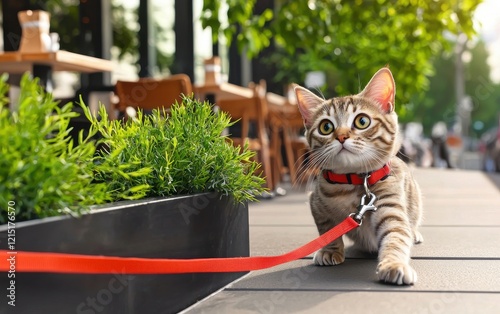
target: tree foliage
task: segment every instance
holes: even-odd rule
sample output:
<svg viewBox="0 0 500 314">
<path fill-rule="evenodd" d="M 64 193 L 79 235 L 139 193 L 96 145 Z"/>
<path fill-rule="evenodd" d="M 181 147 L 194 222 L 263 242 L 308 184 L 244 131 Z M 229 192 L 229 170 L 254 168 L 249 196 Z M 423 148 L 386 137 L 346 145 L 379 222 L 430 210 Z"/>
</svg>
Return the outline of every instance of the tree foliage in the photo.
<svg viewBox="0 0 500 314">
<path fill-rule="evenodd" d="M 254 15 L 255 0 L 226 0 L 228 7 L 226 24 L 221 23 L 221 5 L 219 0 L 204 0 L 202 19 L 203 27 L 211 27 L 214 34 L 223 33 L 229 41 L 237 33 L 237 45 L 246 48 L 250 57 L 254 57 L 274 39 L 279 53 L 269 60 L 276 63 L 279 70 L 277 77 L 284 83 L 293 81 L 303 82 L 307 71 L 320 70 L 336 73 L 332 83 L 336 93 L 344 94 L 357 92 L 381 66 L 389 65 L 394 73 L 398 88 L 397 98 L 399 104 L 408 102 L 412 95 L 420 92 L 429 86 L 427 76 L 433 73 L 432 58 L 444 48 L 450 48 L 444 34 L 455 34 L 462 32 L 471 37 L 474 33 L 471 17 L 480 0 L 369 0 L 365 1 L 325 0 L 294 1 L 290 0 L 275 0 L 275 10 L 266 10 L 258 16 Z"/>
<path fill-rule="evenodd" d="M 429 77 L 429 87 L 425 92 L 420 95 L 415 95 L 411 101 L 411 110 L 413 113 L 412 117 L 406 117 L 422 123 L 425 130 L 430 131 L 433 125 L 439 121 L 443 121 L 450 125 L 454 122 L 455 118 L 456 101 L 455 86 L 455 68 L 453 55 L 449 53 L 441 53 L 434 58 L 433 66 L 435 70 L 435 75 Z"/>
<path fill-rule="evenodd" d="M 456 119 L 455 71 L 455 55 L 448 53 L 441 53 L 435 59 L 433 65 L 435 69 L 435 75 L 429 78 L 430 82 L 430 88 L 420 97 L 414 97 L 412 101 L 413 110 L 413 119 L 423 123 L 425 129 L 429 131 L 436 122 L 443 121 L 449 125 L 447 126 L 452 126 Z M 471 124 L 477 121 L 484 123 L 484 128 L 475 134 L 479 135 L 483 132 L 496 125 L 498 116 L 500 100 L 500 85 L 494 83 L 490 78 L 490 69 L 487 63 L 488 55 L 484 42 L 480 41 L 467 51 L 471 56 L 470 62 L 465 65 L 465 93 L 471 100 L 470 116 Z M 473 130 L 470 125 L 469 133 L 474 135 Z"/>
<path fill-rule="evenodd" d="M 478 130 L 480 133 L 498 125 L 498 116 L 500 112 L 500 84 L 495 84 L 490 77 L 490 68 L 487 62 L 489 55 L 486 49 L 485 43 L 481 41 L 471 49 L 472 59 L 468 64 L 466 70 L 466 94 L 472 99 L 471 116 L 471 123 L 478 121 L 482 122 L 484 126 L 483 130 Z"/>
</svg>

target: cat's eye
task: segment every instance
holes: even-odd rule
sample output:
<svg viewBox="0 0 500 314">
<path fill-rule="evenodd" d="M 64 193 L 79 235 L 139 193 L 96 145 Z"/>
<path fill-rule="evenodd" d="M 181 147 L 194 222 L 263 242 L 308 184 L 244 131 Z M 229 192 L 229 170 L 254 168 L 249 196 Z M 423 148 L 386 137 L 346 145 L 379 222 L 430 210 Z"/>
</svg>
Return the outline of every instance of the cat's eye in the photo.
<svg viewBox="0 0 500 314">
<path fill-rule="evenodd" d="M 324 120 L 320 122 L 319 127 L 319 133 L 323 135 L 327 135 L 331 134 L 334 130 L 334 126 L 332 122 L 328 120 Z"/>
<path fill-rule="evenodd" d="M 371 120 L 367 115 L 361 114 L 357 116 L 354 121 L 354 127 L 361 130 L 368 128 L 371 122 Z"/>
</svg>

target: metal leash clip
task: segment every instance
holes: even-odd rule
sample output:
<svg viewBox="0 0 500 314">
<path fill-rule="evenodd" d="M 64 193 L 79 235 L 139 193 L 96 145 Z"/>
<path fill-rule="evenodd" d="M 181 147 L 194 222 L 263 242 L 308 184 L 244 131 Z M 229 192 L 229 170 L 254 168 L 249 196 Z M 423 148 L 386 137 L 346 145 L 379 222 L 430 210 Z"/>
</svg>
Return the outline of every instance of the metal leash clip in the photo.
<svg viewBox="0 0 500 314">
<path fill-rule="evenodd" d="M 366 175 L 364 179 L 364 183 L 365 195 L 363 195 L 361 199 L 360 204 L 357 208 L 358 212 L 356 213 L 357 214 L 353 213 L 349 215 L 361 225 L 364 214 L 369 211 L 373 211 L 373 212 L 377 210 L 377 208 L 374 204 L 374 203 L 377 199 L 376 195 L 371 192 L 368 188 L 368 179 L 370 175 Z M 368 196 L 368 203 L 366 203 L 366 199 Z"/>
<path fill-rule="evenodd" d="M 354 214 L 354 213 L 350 215 L 361 225 L 364 214 L 369 211 L 375 211 L 378 209 L 377 208 L 374 204 L 377 198 L 374 193 L 370 193 L 369 197 L 369 201 L 367 205 L 366 203 L 366 199 L 367 195 L 363 195 L 361 199 L 360 204 L 357 208 L 358 209 L 358 213 Z"/>
</svg>

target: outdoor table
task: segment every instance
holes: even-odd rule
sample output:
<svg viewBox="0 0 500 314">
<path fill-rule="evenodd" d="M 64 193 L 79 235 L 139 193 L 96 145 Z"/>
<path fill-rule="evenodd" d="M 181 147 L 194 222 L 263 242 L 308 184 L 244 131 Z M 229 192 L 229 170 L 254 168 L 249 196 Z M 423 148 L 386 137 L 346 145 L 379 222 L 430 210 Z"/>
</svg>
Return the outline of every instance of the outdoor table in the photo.
<svg viewBox="0 0 500 314">
<path fill-rule="evenodd" d="M 41 84 L 48 90 L 52 89 L 51 75 L 53 71 L 68 71 L 86 73 L 113 71 L 113 63 L 109 60 L 102 59 L 62 50 L 53 52 L 23 53 L 17 51 L 0 53 L 0 72 L 5 72 L 13 74 L 18 74 L 31 71 L 34 77 L 40 78 Z"/>
<path fill-rule="evenodd" d="M 271 92 L 267 92 L 269 93 L 266 93 L 266 99 L 268 103 L 272 105 L 283 106 L 290 104 L 290 101 L 285 97 L 281 95 L 276 94 Z"/>
<path fill-rule="evenodd" d="M 247 98 L 252 98 L 254 95 L 252 90 L 248 88 L 229 83 L 220 83 L 222 84 L 199 85 L 195 85 L 193 88 L 195 94 L 197 98 L 202 99 L 208 99 L 213 102 L 214 101 L 224 99 Z M 214 97 L 214 100 L 209 98 Z"/>
<path fill-rule="evenodd" d="M 193 89 L 196 97 L 200 99 L 206 99 L 213 95 L 214 99 L 211 101 L 215 101 L 218 99 L 225 99 L 250 98 L 254 97 L 253 91 L 249 88 L 229 83 L 223 83 L 219 84 L 199 85 L 194 85 Z M 282 106 L 283 105 L 290 103 L 290 102 L 286 97 L 273 93 L 268 92 L 266 95 L 266 100 L 269 104 Z"/>
</svg>

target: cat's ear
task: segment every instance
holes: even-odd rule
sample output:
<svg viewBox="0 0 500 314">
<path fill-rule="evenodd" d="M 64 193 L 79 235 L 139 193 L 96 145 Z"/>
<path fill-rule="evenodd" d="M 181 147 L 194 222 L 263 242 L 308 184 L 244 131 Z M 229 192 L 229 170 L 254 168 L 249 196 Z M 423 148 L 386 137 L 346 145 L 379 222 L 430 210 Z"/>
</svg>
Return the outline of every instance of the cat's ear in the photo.
<svg viewBox="0 0 500 314">
<path fill-rule="evenodd" d="M 382 110 L 388 113 L 392 112 L 394 110 L 395 96 L 395 84 L 393 76 L 389 68 L 386 67 L 379 70 L 371 79 L 363 91 L 359 95 L 369 99 L 373 100 L 379 104 Z"/>
<path fill-rule="evenodd" d="M 295 92 L 297 100 L 297 104 L 303 118 L 304 124 L 309 128 L 312 124 L 313 114 L 315 110 L 314 109 L 321 105 L 325 100 L 317 96 L 313 93 L 307 89 L 300 86 L 296 84 L 291 84 Z"/>
</svg>

